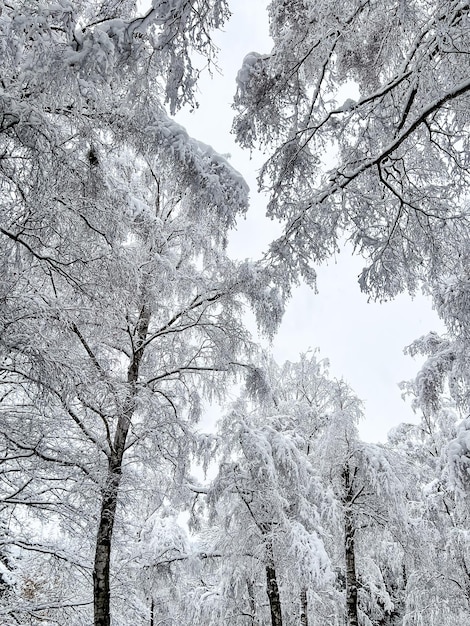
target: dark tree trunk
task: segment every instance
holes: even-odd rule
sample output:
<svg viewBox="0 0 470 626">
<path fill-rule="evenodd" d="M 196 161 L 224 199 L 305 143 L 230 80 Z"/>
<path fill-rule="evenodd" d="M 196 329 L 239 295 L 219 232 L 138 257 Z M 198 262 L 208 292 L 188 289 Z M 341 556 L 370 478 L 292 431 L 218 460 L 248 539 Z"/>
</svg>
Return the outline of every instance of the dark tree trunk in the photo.
<svg viewBox="0 0 470 626">
<path fill-rule="evenodd" d="M 276 571 L 274 563 L 272 546 L 269 542 L 267 545 L 267 563 L 266 568 L 267 594 L 269 599 L 271 618 L 271 626 L 282 626 L 282 616 L 281 603 L 277 579 Z"/>
<path fill-rule="evenodd" d="M 109 464 L 106 488 L 103 497 L 96 542 L 94 570 L 93 576 L 94 584 L 94 626 L 110 626 L 110 569 L 111 545 L 120 479 L 121 461 L 111 458 Z"/>
<path fill-rule="evenodd" d="M 354 516 L 352 508 L 355 498 L 354 493 L 355 483 L 355 479 L 357 472 L 357 466 L 352 471 L 349 465 L 345 465 L 343 469 L 342 475 L 344 487 L 344 530 L 345 552 L 346 586 L 346 604 L 347 626 L 358 626 L 358 588 L 355 559 L 355 527 Z"/>
<path fill-rule="evenodd" d="M 129 395 L 125 410 L 119 418 L 115 433 L 113 451 L 109 458 L 106 484 L 104 488 L 95 550 L 94 579 L 94 626 L 110 626 L 110 570 L 112 539 L 121 478 L 123 455 L 134 408 L 135 394 L 135 387 L 131 386 L 132 391 Z M 129 378 L 132 374 L 129 369 Z M 137 368 L 135 376 L 139 373 Z"/>
<path fill-rule="evenodd" d="M 308 626 L 308 606 L 307 589 L 303 588 L 300 594 L 301 613 L 300 616 L 300 622 L 301 626 Z"/>
<path fill-rule="evenodd" d="M 102 499 L 95 550 L 95 557 L 93 577 L 94 587 L 94 626 L 110 626 L 111 622 L 110 599 L 110 571 L 112 539 L 121 478 L 123 458 L 126 446 L 126 441 L 134 412 L 136 396 L 136 386 L 139 375 L 140 364 L 143 354 L 143 343 L 147 335 L 150 319 L 150 311 L 144 306 L 141 311 L 136 327 L 136 335 L 138 339 L 135 345 L 134 353 L 128 368 L 127 379 L 129 390 L 122 412 L 119 417 L 114 435 L 113 447 L 108 458 L 108 468 L 105 486 L 103 490 Z"/>
<path fill-rule="evenodd" d="M 358 626 L 357 588 L 358 590 L 355 562 L 355 549 L 354 536 L 355 530 L 352 513 L 347 507 L 345 513 L 344 527 L 345 537 L 345 554 L 346 576 L 346 596 L 347 622 L 348 626 Z"/>
</svg>

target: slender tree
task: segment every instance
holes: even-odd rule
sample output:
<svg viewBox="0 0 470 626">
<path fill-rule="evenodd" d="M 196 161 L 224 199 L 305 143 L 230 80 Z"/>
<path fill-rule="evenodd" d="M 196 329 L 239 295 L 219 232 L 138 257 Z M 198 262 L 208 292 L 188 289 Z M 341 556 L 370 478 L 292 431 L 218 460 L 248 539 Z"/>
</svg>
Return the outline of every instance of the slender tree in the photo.
<svg viewBox="0 0 470 626">
<path fill-rule="evenodd" d="M 270 393 L 269 377 L 256 369 L 249 375 L 248 388 L 257 398 L 253 408 L 247 398 L 238 400 L 221 425 L 219 451 L 222 456 L 218 474 L 208 493 L 211 526 L 207 530 L 208 553 L 218 553 L 221 557 L 212 563 L 217 573 L 211 589 L 211 602 L 207 603 L 208 589 L 204 591 L 199 603 L 201 610 L 199 620 L 211 623 L 221 619 L 248 624 L 270 623 L 274 626 L 290 626 L 308 620 L 308 612 L 315 613 L 314 600 L 327 591 L 332 574 L 323 543 L 323 515 L 328 516 L 332 505 L 331 491 L 320 483 L 303 449 L 304 440 L 294 426 L 295 418 L 274 405 Z"/>
</svg>

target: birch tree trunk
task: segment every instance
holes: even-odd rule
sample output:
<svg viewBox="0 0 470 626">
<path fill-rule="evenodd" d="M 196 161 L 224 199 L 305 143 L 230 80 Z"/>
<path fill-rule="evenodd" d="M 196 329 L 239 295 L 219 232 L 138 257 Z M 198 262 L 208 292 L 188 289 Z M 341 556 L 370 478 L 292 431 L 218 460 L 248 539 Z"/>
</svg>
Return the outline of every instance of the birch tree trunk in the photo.
<svg viewBox="0 0 470 626">
<path fill-rule="evenodd" d="M 282 626 L 282 615 L 280 595 L 279 590 L 274 562 L 272 545 L 268 540 L 267 547 L 267 561 L 266 570 L 267 590 L 270 606 L 271 622 L 272 626 Z"/>
<path fill-rule="evenodd" d="M 355 559 L 355 526 L 352 505 L 354 501 L 354 479 L 357 472 L 357 466 L 352 473 L 350 468 L 347 463 L 343 469 L 342 476 L 344 488 L 344 531 L 345 553 L 346 585 L 346 602 L 347 626 L 358 626 L 357 587 L 357 583 Z"/>
<path fill-rule="evenodd" d="M 111 545 L 121 473 L 122 460 L 113 455 L 109 460 L 107 482 L 103 496 L 96 542 L 93 579 L 94 583 L 94 626 L 110 626 L 110 569 Z"/>
<path fill-rule="evenodd" d="M 346 508 L 344 519 L 345 545 L 346 582 L 346 602 L 348 626 L 358 626 L 357 591 L 357 582 L 355 562 L 355 549 L 354 536 L 355 530 L 352 513 L 350 509 Z"/>
<path fill-rule="evenodd" d="M 93 578 L 94 586 L 94 626 L 110 626 L 111 622 L 110 599 L 110 571 L 112 540 L 115 518 L 122 472 L 122 464 L 129 430 L 134 413 L 140 365 L 144 350 L 143 344 L 147 335 L 150 321 L 150 310 L 144 305 L 136 325 L 136 332 L 137 340 L 127 374 L 127 381 L 129 389 L 122 413 L 119 417 L 114 435 L 113 448 L 109 455 L 106 482 L 104 487 L 96 542 Z"/>
</svg>

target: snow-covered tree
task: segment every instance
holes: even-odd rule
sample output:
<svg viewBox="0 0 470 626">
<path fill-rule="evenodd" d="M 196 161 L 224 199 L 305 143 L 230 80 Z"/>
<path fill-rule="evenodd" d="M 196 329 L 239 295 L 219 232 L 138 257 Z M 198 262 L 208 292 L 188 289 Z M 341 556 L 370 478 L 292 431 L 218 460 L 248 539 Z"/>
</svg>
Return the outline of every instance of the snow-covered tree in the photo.
<svg viewBox="0 0 470 626">
<path fill-rule="evenodd" d="M 32 552 L 47 572 L 62 571 L 60 586 L 52 574 L 23 603 L 13 602 L 4 609 L 10 620 L 56 620 L 78 625 L 91 623 L 89 605 L 94 604 L 94 626 L 111 624 L 110 594 L 113 599 L 113 624 L 143 623 L 149 611 L 127 600 L 134 581 L 117 575 L 125 570 L 126 535 L 139 535 L 135 512 L 152 498 L 158 508 L 174 495 L 177 507 L 184 501 L 186 474 L 195 445 L 192 427 L 199 417 L 201 395 L 223 393 L 223 377 L 231 374 L 252 344 L 239 319 L 243 293 L 256 306 L 258 316 L 271 330 L 279 318 L 279 303 L 264 289 L 260 298 L 255 266 L 233 264 L 225 254 L 226 234 L 247 207 L 247 187 L 237 172 L 208 146 L 194 140 L 163 111 L 166 102 L 172 110 L 193 100 L 197 70 L 193 64 L 193 51 L 211 62 L 214 50 L 209 34 L 229 15 L 223 0 L 187 2 L 154 1 L 144 10 L 137 1 L 4 2 L 0 15 L 1 53 L 0 213 L 1 261 L 1 398 L 2 502 L 9 511 L 8 543 L 17 553 Z"/>
<path fill-rule="evenodd" d="M 273 49 L 264 54 L 251 52 L 245 58 L 237 80 L 235 132 L 242 147 L 262 146 L 270 154 L 260 173 L 260 185 L 271 193 L 267 213 L 285 224 L 283 235 L 273 243 L 265 260 L 281 274 L 301 275 L 309 281 L 315 280 L 313 265 L 324 260 L 338 249 L 341 237 L 347 236 L 367 261 L 360 280 L 362 288 L 377 297 L 390 297 L 406 289 L 414 292 L 420 281 L 440 277 L 468 237 L 469 132 L 468 113 L 469 83 L 467 61 L 469 49 L 469 11 L 466 3 L 455 0 L 436 1 L 360 0 L 271 0 L 268 9 Z"/>
<path fill-rule="evenodd" d="M 409 488 L 409 513 L 410 521 L 405 562 L 405 590 L 403 612 L 403 623 L 414 626 L 424 622 L 428 624 L 464 624 L 470 615 L 469 592 L 470 570 L 468 532 L 468 497 L 456 467 L 456 448 L 459 438 L 459 416 L 454 401 L 441 398 L 438 406 L 433 408 L 426 402 L 431 396 L 421 395 L 423 378 L 419 376 L 414 390 L 417 395 L 416 409 L 420 408 L 421 416 L 419 424 L 402 424 L 389 434 L 390 444 L 408 459 L 414 481 L 413 486 Z M 429 375 L 430 362 L 425 365 L 423 375 Z"/>
<path fill-rule="evenodd" d="M 241 145 L 247 148 L 260 147 L 269 155 L 260 173 L 259 186 L 269 192 L 268 215 L 283 222 L 285 231 L 272 245 L 265 259 L 267 272 L 281 283 L 301 277 L 314 284 L 314 266 L 338 251 L 345 237 L 366 260 L 359 285 L 374 297 L 387 298 L 406 290 L 413 292 L 424 283 L 449 331 L 444 337 L 431 334 L 415 343 L 409 351 L 429 357 L 416 380 L 415 390 L 425 426 L 447 411 L 445 395 L 449 393 L 464 417 L 468 412 L 469 331 L 468 246 L 468 163 L 469 141 L 468 106 L 470 87 L 468 76 L 469 8 L 466 2 L 405 2 L 382 0 L 355 1 L 272 0 L 268 8 L 273 48 L 264 54 L 249 53 L 238 73 L 234 130 Z M 439 484 L 442 532 L 424 513 L 427 500 L 413 494 L 419 514 L 414 519 L 412 502 L 405 507 L 423 535 L 407 529 L 408 541 L 396 550 L 402 553 L 403 572 L 395 566 L 401 609 L 392 619 L 415 624 L 426 614 L 426 623 L 461 623 L 469 619 L 465 606 L 466 552 L 463 529 L 470 467 L 469 419 L 454 420 L 453 426 L 442 430 L 448 438 L 435 453 L 443 465 L 438 469 L 425 462 L 421 487 Z M 460 570 L 443 554 L 455 554 L 450 536 L 458 537 Z M 436 589 L 435 571 L 446 581 L 441 595 Z M 432 549 L 427 552 L 419 537 L 428 537 Z M 414 457 L 405 455 L 411 471 Z M 418 555 L 431 557 L 419 565 Z"/>
<path fill-rule="evenodd" d="M 245 403 L 239 401 L 224 421 L 221 430 L 223 445 L 223 456 L 218 474 L 209 492 L 209 498 L 214 546 L 212 550 L 224 556 L 218 564 L 217 595 L 219 601 L 231 614 L 231 623 L 250 624 L 270 623 L 274 626 L 289 625 L 299 622 L 302 609 L 301 600 L 308 589 L 313 597 L 321 593 L 332 576 L 328 558 L 323 547 L 322 530 L 323 517 L 332 506 L 331 495 L 320 483 L 293 433 L 282 431 L 282 415 L 275 415 L 270 419 L 250 411 Z M 227 593 L 227 583 L 234 594 Z"/>
<path fill-rule="evenodd" d="M 281 368 L 268 359 L 262 367 L 253 369 L 247 380 L 248 397 L 238 401 L 220 426 L 222 457 L 218 475 L 208 492 L 211 515 L 205 538 L 205 553 L 219 555 L 207 563 L 206 587 L 200 587 L 197 618 L 189 621 L 211 623 L 223 620 L 231 623 L 318 626 L 325 623 L 356 625 L 394 624 L 403 616 L 404 588 L 403 567 L 407 544 L 406 464 L 398 451 L 360 441 L 356 425 L 362 414 L 361 404 L 344 382 L 330 379 L 326 365 L 315 353 L 305 355 L 296 363 L 287 362 Z"/>
<path fill-rule="evenodd" d="M 358 423 L 362 416 L 362 404 L 343 381 L 331 381 L 328 415 L 312 449 L 311 462 L 318 465 L 325 485 L 329 485 L 334 491 L 340 513 L 330 529 L 331 540 L 327 546 L 339 575 L 337 584 L 344 593 L 344 605 L 342 609 L 348 626 L 380 624 L 391 624 L 398 611 L 398 597 L 403 587 L 403 581 L 399 581 L 407 539 L 406 476 L 409 469 L 400 455 L 381 445 L 366 443 L 359 438 Z"/>
</svg>

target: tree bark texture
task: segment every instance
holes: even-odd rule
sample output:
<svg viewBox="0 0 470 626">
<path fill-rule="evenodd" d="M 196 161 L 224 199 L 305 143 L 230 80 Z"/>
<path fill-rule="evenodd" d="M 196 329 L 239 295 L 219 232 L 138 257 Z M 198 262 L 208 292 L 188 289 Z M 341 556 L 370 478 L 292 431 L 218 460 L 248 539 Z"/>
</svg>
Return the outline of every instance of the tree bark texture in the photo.
<svg viewBox="0 0 470 626">
<path fill-rule="evenodd" d="M 267 545 L 267 563 L 266 568 L 267 594 L 269 599 L 271 618 L 271 626 L 282 626 L 282 616 L 281 603 L 276 571 L 274 563 L 272 546 L 269 542 Z"/>
<path fill-rule="evenodd" d="M 122 411 L 118 419 L 113 442 L 113 447 L 108 457 L 108 467 L 106 481 L 102 494 L 102 499 L 95 550 L 95 556 L 93 577 L 94 589 L 94 626 L 110 626 L 111 622 L 110 597 L 110 573 L 112 538 L 122 472 L 122 464 L 129 430 L 134 413 L 136 396 L 136 385 L 138 380 L 140 365 L 143 354 L 143 344 L 147 335 L 150 321 L 150 311 L 144 306 L 141 311 L 136 326 L 136 333 L 138 340 L 135 345 L 134 353 L 128 368 L 127 379 L 129 390 Z"/>
</svg>

